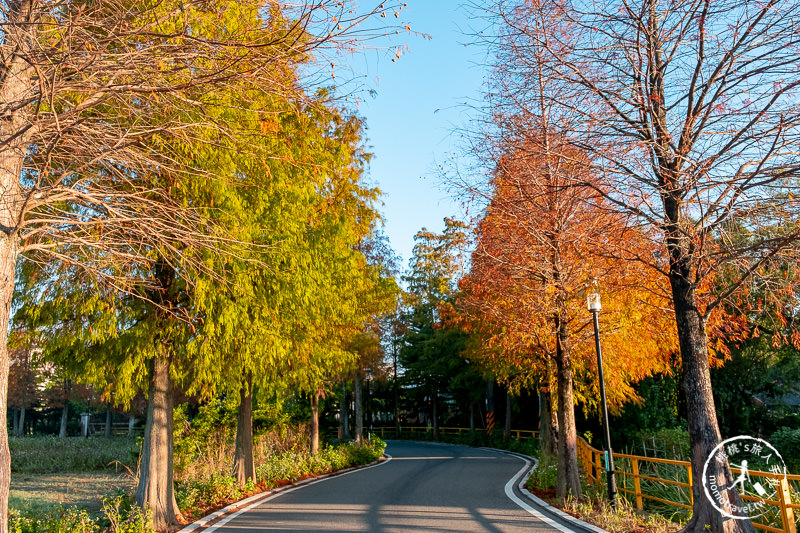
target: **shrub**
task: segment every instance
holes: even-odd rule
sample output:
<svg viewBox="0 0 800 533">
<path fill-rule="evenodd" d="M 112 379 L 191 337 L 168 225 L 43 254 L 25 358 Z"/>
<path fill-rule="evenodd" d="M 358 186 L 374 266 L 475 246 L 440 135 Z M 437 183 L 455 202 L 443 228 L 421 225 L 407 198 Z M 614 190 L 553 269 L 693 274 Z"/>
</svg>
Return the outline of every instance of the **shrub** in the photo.
<svg viewBox="0 0 800 533">
<path fill-rule="evenodd" d="M 174 432 L 175 442 L 174 460 L 175 464 L 175 480 L 181 482 L 190 482 L 194 480 L 208 480 L 214 473 L 228 471 L 232 466 L 232 458 L 235 452 L 235 406 L 231 407 L 230 403 L 218 400 L 199 408 L 197 415 L 189 421 L 186 405 L 176 407 Z M 291 426 L 276 418 L 273 424 L 254 436 L 254 457 L 257 465 L 272 459 L 274 455 L 286 452 L 302 453 L 310 447 L 310 435 L 307 425 Z"/>
<path fill-rule="evenodd" d="M 781 455 L 789 471 L 796 474 L 800 472 L 800 428 L 794 429 L 787 427 L 782 427 L 771 435 L 768 440 L 778 451 Z"/>
<path fill-rule="evenodd" d="M 525 486 L 530 490 L 548 490 L 556 487 L 558 470 L 557 465 L 557 461 L 554 456 L 546 455 L 541 455 L 538 466 L 531 474 Z"/>
<path fill-rule="evenodd" d="M 115 533 L 154 533 L 149 516 L 140 509 L 131 505 L 128 496 L 118 496 L 103 501 L 103 516 L 93 517 L 84 510 L 73 508 L 59 508 L 44 514 L 40 514 L 29 512 L 24 513 L 11 509 L 9 513 L 9 533 L 98 533 L 102 532 Z"/>
<path fill-rule="evenodd" d="M 100 531 L 100 527 L 92 517 L 85 511 L 72 508 L 66 509 L 61 508 L 47 515 L 39 516 L 32 514 L 24 514 L 11 510 L 9 518 L 9 532 L 14 533 L 94 533 Z"/>
<path fill-rule="evenodd" d="M 360 447 L 351 442 L 342 442 L 332 446 L 324 446 L 319 453 L 312 455 L 307 450 L 279 452 L 256 463 L 256 478 L 262 487 L 269 488 L 282 483 L 293 482 L 312 475 L 317 475 L 348 467 L 369 463 L 377 460 L 383 453 L 387 444 L 374 436 L 370 441 L 366 442 Z M 241 489 L 232 476 L 215 472 L 210 475 L 196 479 L 182 480 L 176 483 L 176 499 L 181 510 L 189 517 L 202 513 L 218 504 L 237 500 L 256 490 L 256 486 L 252 481 Z"/>
<path fill-rule="evenodd" d="M 152 521 L 149 514 L 133 504 L 130 495 L 121 494 L 115 497 L 103 499 L 103 515 L 110 525 L 109 529 L 110 533 L 153 533 Z"/>
<path fill-rule="evenodd" d="M 345 446 L 345 450 L 347 454 L 347 466 L 356 466 L 370 463 L 382 456 L 385 450 L 386 443 L 376 436 L 371 436 L 371 439 L 358 446 L 353 443 Z"/>
<path fill-rule="evenodd" d="M 195 511 L 202 512 L 209 506 L 219 502 L 224 503 L 238 500 L 247 494 L 247 488 L 243 489 L 238 486 L 234 477 L 217 472 L 206 478 L 176 483 L 176 500 L 180 509 L 190 516 L 195 516 Z"/>
<path fill-rule="evenodd" d="M 669 429 L 662 429 L 655 431 L 643 431 L 636 434 L 636 442 L 633 451 L 643 455 L 679 460 L 690 460 L 691 454 L 688 431 L 683 428 L 671 428 Z M 648 453 L 644 454 L 638 446 L 648 446 Z M 651 450 L 651 446 L 657 449 L 656 454 Z"/>
</svg>

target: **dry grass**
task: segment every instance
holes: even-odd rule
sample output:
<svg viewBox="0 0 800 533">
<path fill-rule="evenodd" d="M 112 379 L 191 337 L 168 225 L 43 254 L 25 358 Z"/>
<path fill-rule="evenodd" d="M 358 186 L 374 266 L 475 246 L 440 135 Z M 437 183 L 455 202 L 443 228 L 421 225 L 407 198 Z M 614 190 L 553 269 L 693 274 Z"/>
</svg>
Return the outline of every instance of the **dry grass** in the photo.
<svg viewBox="0 0 800 533">
<path fill-rule="evenodd" d="M 134 488 L 134 480 L 128 473 L 70 473 L 48 474 L 16 474 L 12 474 L 9 502 L 10 507 L 22 511 L 46 512 L 58 506 L 78 506 L 92 513 L 101 511 L 103 496 L 115 495 L 118 491 L 131 492 Z"/>
<path fill-rule="evenodd" d="M 661 515 L 645 513 L 636 510 L 623 498 L 616 509 L 612 508 L 606 500 L 600 500 L 570 500 L 562 507 L 565 511 L 582 520 L 596 525 L 612 533 L 673 533 L 681 529 L 682 525 L 671 521 Z"/>
<path fill-rule="evenodd" d="M 532 492 L 551 505 L 559 508 L 575 517 L 604 529 L 610 533 L 675 533 L 683 527 L 682 523 L 673 521 L 661 515 L 637 511 L 634 506 L 623 497 L 619 496 L 617 508 L 613 508 L 606 499 L 604 486 L 591 486 L 584 486 L 584 498 L 580 500 L 570 498 L 563 504 L 556 500 L 554 489 L 545 490 L 533 488 Z"/>
<path fill-rule="evenodd" d="M 175 462 L 175 480 L 181 482 L 209 478 L 221 472 L 231 473 L 235 451 L 235 428 L 222 427 L 201 437 L 186 436 L 176 445 Z M 271 458 L 287 452 L 307 451 L 310 443 L 310 430 L 304 425 L 297 427 L 287 427 L 270 430 L 256 437 L 254 445 L 254 460 L 257 465 L 265 463 Z"/>
</svg>

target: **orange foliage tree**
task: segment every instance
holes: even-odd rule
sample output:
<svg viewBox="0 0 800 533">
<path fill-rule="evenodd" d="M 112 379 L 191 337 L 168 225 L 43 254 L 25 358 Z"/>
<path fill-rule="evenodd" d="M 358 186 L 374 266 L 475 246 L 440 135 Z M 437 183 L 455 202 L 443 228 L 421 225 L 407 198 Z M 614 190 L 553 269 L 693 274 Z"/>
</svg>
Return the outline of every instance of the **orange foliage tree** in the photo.
<svg viewBox="0 0 800 533">
<path fill-rule="evenodd" d="M 557 497 L 581 494 L 577 463 L 577 439 L 574 415 L 576 399 L 593 406 L 598 398 L 597 365 L 591 340 L 592 328 L 584 298 L 594 279 L 600 279 L 605 308 L 601 316 L 609 400 L 614 407 L 636 396 L 631 384 L 647 375 L 668 369 L 668 358 L 675 345 L 674 330 L 662 308 L 667 302 L 664 292 L 641 262 L 616 260 L 608 251 L 622 245 L 637 250 L 647 241 L 620 216 L 611 215 L 602 207 L 603 199 L 591 186 L 574 186 L 576 174 L 590 180 L 582 153 L 560 144 L 557 134 L 533 135 L 535 129 L 521 128 L 524 134 L 506 143 L 492 179 L 491 199 L 477 229 L 477 242 L 469 273 L 462 281 L 458 307 L 464 319 L 482 334 L 481 357 L 500 379 L 515 386 L 538 387 L 547 392 L 553 384 L 557 392 L 558 462 Z"/>
<path fill-rule="evenodd" d="M 587 154 L 604 185 L 597 188 L 614 210 L 633 219 L 653 237 L 649 261 L 670 283 L 671 306 L 679 341 L 683 390 L 692 455 L 692 517 L 683 531 L 725 533 L 753 531 L 738 493 L 728 460 L 714 452 L 722 441 L 708 363 L 717 333 L 724 335 L 718 308 L 737 309 L 753 295 L 756 312 L 759 298 L 779 303 L 782 291 L 770 277 L 775 265 L 796 265 L 800 256 L 800 163 L 797 151 L 800 135 L 798 27 L 800 23 L 800 4 L 795 0 L 620 1 L 498 0 L 489 4 L 498 33 L 489 44 L 496 52 L 504 102 L 520 115 L 540 115 L 543 103 L 550 114 L 541 119 L 564 133 Z M 779 318 L 772 341 L 800 343 L 797 324 Z M 707 499 L 703 481 L 731 488 Z"/>
</svg>

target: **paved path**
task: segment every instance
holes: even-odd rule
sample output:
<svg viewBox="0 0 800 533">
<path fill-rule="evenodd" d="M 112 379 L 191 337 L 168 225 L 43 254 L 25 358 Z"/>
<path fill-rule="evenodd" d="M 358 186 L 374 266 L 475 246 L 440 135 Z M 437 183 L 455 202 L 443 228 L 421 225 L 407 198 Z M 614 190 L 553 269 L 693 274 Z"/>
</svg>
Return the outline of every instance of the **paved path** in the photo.
<svg viewBox="0 0 800 533">
<path fill-rule="evenodd" d="M 372 532 L 391 533 L 415 531 L 513 533 L 535 533 L 556 531 L 513 502 L 506 493 L 506 486 L 525 466 L 523 459 L 494 451 L 449 445 L 392 441 L 386 451 L 393 459 L 378 466 L 331 478 L 277 495 L 205 531 L 211 533 L 294 532 Z"/>
</svg>

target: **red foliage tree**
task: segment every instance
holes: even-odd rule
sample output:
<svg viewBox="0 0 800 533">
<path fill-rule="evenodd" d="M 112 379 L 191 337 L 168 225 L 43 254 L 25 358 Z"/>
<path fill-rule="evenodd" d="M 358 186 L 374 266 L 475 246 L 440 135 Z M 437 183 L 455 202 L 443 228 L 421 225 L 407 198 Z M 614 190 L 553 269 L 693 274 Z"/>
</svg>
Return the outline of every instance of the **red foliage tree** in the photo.
<svg viewBox="0 0 800 533">
<path fill-rule="evenodd" d="M 581 495 L 577 463 L 577 435 L 574 416 L 576 397 L 592 406 L 597 400 L 596 362 L 591 341 L 590 315 L 585 306 L 585 297 L 594 280 L 601 279 L 605 303 L 602 317 L 610 402 L 617 406 L 636 395 L 630 384 L 653 372 L 665 370 L 674 341 L 661 309 L 666 302 L 663 290 L 639 263 L 616 259 L 607 251 L 621 245 L 636 250 L 647 242 L 640 233 L 626 225 L 625 217 L 608 214 L 602 197 L 592 186 L 573 186 L 577 174 L 591 181 L 585 156 L 564 144 L 562 139 L 547 132 L 510 141 L 497 163 L 490 202 L 477 230 L 477 242 L 469 275 L 462 281 L 459 308 L 473 324 L 477 323 L 485 342 L 481 357 L 500 379 L 515 385 L 538 386 L 546 391 L 551 389 L 551 368 L 554 363 L 559 437 L 557 445 L 558 463 L 557 496 Z"/>
</svg>

